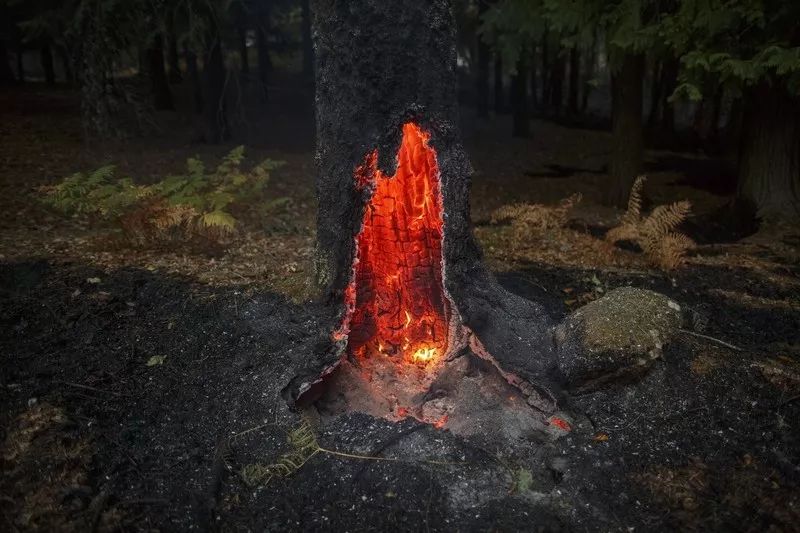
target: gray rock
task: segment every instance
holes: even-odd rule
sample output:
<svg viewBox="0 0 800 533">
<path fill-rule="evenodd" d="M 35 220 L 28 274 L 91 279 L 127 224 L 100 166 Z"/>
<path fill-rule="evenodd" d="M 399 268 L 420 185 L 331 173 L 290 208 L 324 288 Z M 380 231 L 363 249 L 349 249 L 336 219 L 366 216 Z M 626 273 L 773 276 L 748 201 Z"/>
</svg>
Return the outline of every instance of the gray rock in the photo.
<svg viewBox="0 0 800 533">
<path fill-rule="evenodd" d="M 557 365 L 567 382 L 568 388 L 574 391 L 592 390 L 613 382 L 622 382 L 642 376 L 656 359 L 662 355 L 663 346 L 669 342 L 682 323 L 680 306 L 666 296 L 652 291 L 628 287 L 613 290 L 603 297 L 579 309 L 567 317 L 556 327 L 555 336 L 557 347 Z"/>
</svg>

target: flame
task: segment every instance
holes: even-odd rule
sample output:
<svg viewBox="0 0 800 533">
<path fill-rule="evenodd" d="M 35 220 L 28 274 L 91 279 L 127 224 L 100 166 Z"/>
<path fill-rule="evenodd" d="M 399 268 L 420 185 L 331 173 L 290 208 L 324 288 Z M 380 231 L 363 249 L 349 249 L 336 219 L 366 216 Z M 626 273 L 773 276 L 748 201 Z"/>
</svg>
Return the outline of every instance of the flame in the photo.
<svg viewBox="0 0 800 533">
<path fill-rule="evenodd" d="M 442 201 L 436 152 L 429 144 L 430 135 L 412 122 L 402 127 L 402 140 L 397 156 L 397 170 L 393 176 L 384 175 L 377 167 L 378 151 L 372 151 L 356 169 L 354 177 L 356 189 L 370 195 L 363 217 L 361 231 L 357 237 L 357 256 L 354 262 L 353 288 L 344 295 L 350 315 L 347 326 L 349 352 L 355 356 L 383 354 L 397 357 L 398 362 L 428 365 L 445 352 L 447 340 L 446 301 L 442 279 L 442 246 L 443 224 Z"/>
</svg>

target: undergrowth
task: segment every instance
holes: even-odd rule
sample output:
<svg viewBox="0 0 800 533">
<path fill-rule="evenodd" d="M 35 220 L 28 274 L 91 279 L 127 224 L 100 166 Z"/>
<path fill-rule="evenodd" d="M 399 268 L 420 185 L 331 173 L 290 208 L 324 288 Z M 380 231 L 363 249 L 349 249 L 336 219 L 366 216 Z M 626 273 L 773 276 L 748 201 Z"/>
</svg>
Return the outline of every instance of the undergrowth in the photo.
<svg viewBox="0 0 800 533">
<path fill-rule="evenodd" d="M 239 146 L 229 152 L 215 169 L 209 171 L 199 158 L 188 158 L 185 173 L 170 176 L 150 185 L 142 185 L 129 176 L 117 176 L 116 166 L 108 165 L 89 173 L 76 173 L 56 185 L 43 188 L 44 202 L 64 214 L 85 217 L 96 223 L 113 223 L 120 229 L 126 240 L 135 245 L 146 245 L 175 239 L 190 240 L 198 237 L 218 243 L 235 232 L 239 221 L 237 216 L 245 211 L 256 209 L 262 211 L 286 202 L 285 197 L 265 201 L 264 192 L 272 170 L 280 166 L 282 162 L 266 160 L 248 170 L 242 169 L 245 147 Z"/>
<path fill-rule="evenodd" d="M 686 220 L 692 206 L 687 200 L 656 206 L 648 216 L 642 216 L 642 191 L 646 178 L 640 175 L 633 184 L 629 199 L 628 207 L 618 226 L 609 230 L 605 237 L 608 242 L 632 241 L 639 245 L 651 263 L 664 270 L 672 270 L 685 264 L 687 252 L 695 247 L 694 241 L 676 229 Z"/>
</svg>

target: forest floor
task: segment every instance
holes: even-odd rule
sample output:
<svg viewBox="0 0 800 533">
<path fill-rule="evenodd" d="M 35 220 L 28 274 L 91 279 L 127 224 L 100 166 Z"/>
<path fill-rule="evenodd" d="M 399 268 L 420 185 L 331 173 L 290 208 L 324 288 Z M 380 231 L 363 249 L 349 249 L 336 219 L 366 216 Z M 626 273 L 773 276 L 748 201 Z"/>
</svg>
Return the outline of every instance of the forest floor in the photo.
<svg viewBox="0 0 800 533">
<path fill-rule="evenodd" d="M 0 92 L 0 526 L 4 530 L 248 530 L 357 530 L 394 528 L 404 530 L 625 529 L 630 527 L 796 531 L 800 510 L 800 229 L 771 223 L 748 235 L 736 234 L 711 222 L 732 191 L 726 163 L 697 153 L 647 152 L 647 208 L 688 198 L 695 214 L 682 228 L 699 243 L 682 267 L 667 272 L 652 267 L 638 249 L 609 245 L 602 237 L 622 213 L 599 204 L 610 145 L 608 133 L 533 121 L 533 139 L 511 139 L 508 117 L 463 121 L 465 144 L 475 169 L 472 192 L 473 219 L 489 265 L 508 289 L 541 302 L 556 320 L 616 287 L 630 285 L 666 293 L 685 309 L 687 333 L 669 346 L 659 367 L 648 379 L 652 389 L 589 394 L 575 400 L 592 424 L 554 443 L 493 449 L 410 420 L 397 424 L 357 414 L 343 415 L 336 425 L 315 426 L 322 448 L 389 459 L 379 462 L 318 452 L 290 476 L 256 489 L 245 485 L 237 472 L 265 456 L 279 457 L 286 438 L 301 422 L 279 394 L 303 354 L 316 340 L 324 313 L 311 300 L 315 215 L 313 117 L 309 108 L 277 98 L 238 127 L 247 131 L 247 158 L 252 164 L 266 158 L 287 161 L 272 177 L 267 196 L 290 199 L 267 220 L 247 219 L 227 248 L 135 248 L 85 221 L 63 217 L 43 206 L 39 189 L 75 172 L 109 163 L 145 180 L 181 171 L 188 156 L 215 162 L 234 145 L 215 147 L 191 143 L 191 118 L 161 117 L 171 133 L 126 141 L 83 143 L 75 94 L 34 88 Z M 491 223 L 494 210 L 517 201 L 553 205 L 578 191 L 582 196 L 565 225 L 520 238 L 507 226 Z"/>
</svg>

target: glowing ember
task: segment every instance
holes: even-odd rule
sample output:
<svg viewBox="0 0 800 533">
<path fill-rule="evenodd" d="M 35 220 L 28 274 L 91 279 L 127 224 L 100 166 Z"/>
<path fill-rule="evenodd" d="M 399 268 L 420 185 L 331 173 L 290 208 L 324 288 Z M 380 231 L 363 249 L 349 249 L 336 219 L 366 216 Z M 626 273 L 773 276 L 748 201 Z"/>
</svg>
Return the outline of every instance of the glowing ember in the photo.
<svg viewBox="0 0 800 533">
<path fill-rule="evenodd" d="M 417 363 L 426 364 L 434 360 L 437 354 L 435 348 L 420 348 L 414 352 L 411 358 L 413 362 Z"/>
<path fill-rule="evenodd" d="M 362 229 L 357 238 L 357 254 L 354 279 L 345 296 L 351 315 L 341 330 L 349 329 L 348 350 L 357 357 L 364 359 L 381 353 L 407 363 L 428 365 L 445 352 L 447 340 L 446 303 L 442 281 L 442 242 L 443 220 L 438 166 L 434 149 L 428 145 L 430 136 L 413 123 L 403 125 L 403 137 L 397 157 L 397 172 L 391 177 L 377 169 L 377 150 L 370 153 L 356 170 L 354 178 L 357 187 L 371 194 L 363 216 Z"/>
</svg>

